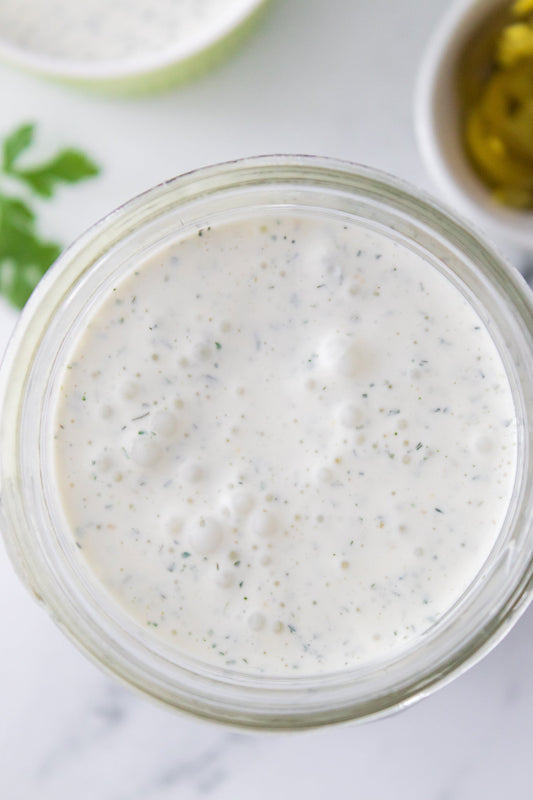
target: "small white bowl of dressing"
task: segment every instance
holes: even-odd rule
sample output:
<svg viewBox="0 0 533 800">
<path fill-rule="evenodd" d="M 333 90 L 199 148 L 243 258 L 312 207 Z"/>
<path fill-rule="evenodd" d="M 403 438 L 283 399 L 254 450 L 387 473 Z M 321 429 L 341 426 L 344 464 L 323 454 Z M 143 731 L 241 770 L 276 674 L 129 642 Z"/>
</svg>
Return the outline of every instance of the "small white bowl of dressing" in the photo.
<svg viewBox="0 0 533 800">
<path fill-rule="evenodd" d="M 428 46 L 421 65 L 415 93 L 415 126 L 419 147 L 427 169 L 448 200 L 454 203 L 457 209 L 481 225 L 489 234 L 526 250 L 533 250 L 533 209 L 521 209 L 507 206 L 495 197 L 493 187 L 487 185 L 474 168 L 466 150 L 463 131 L 463 117 L 460 96 L 460 83 L 473 78 L 472 74 L 466 74 L 463 60 L 466 52 L 471 59 L 477 50 L 482 58 L 490 58 L 491 39 L 507 20 L 512 0 L 456 0 L 440 22 Z"/>
<path fill-rule="evenodd" d="M 252 27 L 266 0 L 132 0 L 85 0 L 79 3 L 68 0 L 17 0 L 17 3 L 0 3 L 0 60 L 33 73 L 83 87 L 125 94 L 159 90 L 190 79 L 205 71 L 227 55 Z"/>
</svg>

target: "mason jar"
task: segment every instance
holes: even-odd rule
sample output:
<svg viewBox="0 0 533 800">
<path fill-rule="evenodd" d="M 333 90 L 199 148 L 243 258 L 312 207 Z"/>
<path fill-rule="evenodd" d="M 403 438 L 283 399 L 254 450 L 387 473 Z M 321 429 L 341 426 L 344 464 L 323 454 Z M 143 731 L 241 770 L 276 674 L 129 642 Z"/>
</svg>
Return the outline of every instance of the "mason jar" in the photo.
<svg viewBox="0 0 533 800">
<path fill-rule="evenodd" d="M 265 156 L 203 168 L 162 183 L 109 214 L 71 245 L 44 277 L 27 304 L 7 350 L 0 373 L 0 483 L 2 531 L 11 560 L 22 581 L 73 643 L 99 666 L 134 689 L 174 709 L 245 728 L 266 729 L 297 729 L 377 717 L 419 699 L 464 671 L 495 646 L 529 604 L 533 571 L 532 488 L 533 324 L 531 292 L 517 271 L 504 263 L 479 234 L 432 199 L 403 182 L 371 169 L 325 158 L 299 156 Z M 121 608 L 101 586 L 85 563 L 58 504 L 53 465 L 53 396 L 67 356 L 106 296 L 139 263 L 178 237 L 228 221 L 277 211 L 312 217 L 351 220 L 418 254 L 443 275 L 471 305 L 490 334 L 504 365 L 514 403 L 518 440 L 516 474 L 505 518 L 488 558 L 452 607 L 406 646 L 372 660 L 325 673 L 276 675 L 249 672 L 209 663 L 154 637 Z"/>
</svg>

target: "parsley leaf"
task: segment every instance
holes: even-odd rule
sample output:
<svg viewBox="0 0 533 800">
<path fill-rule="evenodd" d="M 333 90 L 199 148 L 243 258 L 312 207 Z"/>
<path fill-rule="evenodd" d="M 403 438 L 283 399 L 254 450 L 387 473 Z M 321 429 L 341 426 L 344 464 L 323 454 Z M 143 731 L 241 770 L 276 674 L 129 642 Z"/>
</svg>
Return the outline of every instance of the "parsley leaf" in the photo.
<svg viewBox="0 0 533 800">
<path fill-rule="evenodd" d="M 0 185 L 0 291 L 15 307 L 22 308 L 42 276 L 63 250 L 60 244 L 42 238 L 37 229 L 35 212 L 27 199 L 5 194 Z M 48 198 L 52 196 L 58 184 L 72 184 L 98 174 L 100 169 L 91 159 L 79 150 L 68 148 L 61 150 L 51 159 L 37 166 L 20 169 L 17 165 L 20 155 L 32 146 L 36 127 L 34 123 L 27 123 L 20 126 L 5 138 L 2 147 L 2 173 L 19 182 L 27 190 L 41 198 Z"/>
<path fill-rule="evenodd" d="M 37 194 L 42 197 L 52 197 L 57 183 L 75 183 L 84 179 L 97 175 L 99 171 L 97 166 L 83 153 L 74 149 L 64 149 L 52 159 L 37 167 L 28 169 L 12 169 L 12 175 L 25 182 Z"/>
<path fill-rule="evenodd" d="M 6 138 L 3 145 L 3 171 L 9 174 L 11 171 L 18 156 L 32 144 L 34 136 L 35 128 L 34 124 L 29 123 L 22 125 Z"/>
<path fill-rule="evenodd" d="M 31 293 L 52 262 L 59 256 L 61 249 L 59 244 L 43 240 L 39 237 L 35 227 L 35 215 L 24 201 L 0 195 L 0 292 L 16 307 L 22 308 Z"/>
</svg>

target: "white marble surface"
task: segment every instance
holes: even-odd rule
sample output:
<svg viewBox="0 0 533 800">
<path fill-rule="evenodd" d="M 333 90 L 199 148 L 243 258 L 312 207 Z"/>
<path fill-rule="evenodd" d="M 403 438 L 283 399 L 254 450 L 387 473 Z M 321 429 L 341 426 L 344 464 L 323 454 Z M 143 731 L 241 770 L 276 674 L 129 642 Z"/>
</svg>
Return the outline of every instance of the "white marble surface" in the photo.
<svg viewBox="0 0 533 800">
<path fill-rule="evenodd" d="M 20 584 L 0 546 L 0 622 L 2 633 L 0 660 L 0 799 L 5 800 L 194 800 L 205 797 L 223 800 L 344 797 L 371 800 L 471 800 L 530 796 L 533 719 L 533 610 L 528 611 L 502 644 L 473 669 L 431 697 L 393 717 L 370 724 L 323 730 L 311 734 L 250 736 L 168 713 L 122 688 L 82 657 L 31 599 Z M 391 171 L 433 191 L 417 153 L 412 126 L 412 95 L 417 66 L 427 39 L 447 0 L 321 0 L 277 0 L 257 32 L 230 61 L 192 85 L 153 98 L 120 100 L 85 95 L 0 67 L 1 134 L 25 120 L 37 120 L 43 155 L 63 143 L 85 147 L 102 165 L 104 174 L 92 183 L 62 191 L 57 200 L 42 207 L 42 228 L 66 243 L 98 217 L 132 195 L 174 174 L 211 162 L 265 152 L 305 152 L 347 158 Z M 4 344 L 17 315 L 0 306 L 0 347 Z"/>
</svg>

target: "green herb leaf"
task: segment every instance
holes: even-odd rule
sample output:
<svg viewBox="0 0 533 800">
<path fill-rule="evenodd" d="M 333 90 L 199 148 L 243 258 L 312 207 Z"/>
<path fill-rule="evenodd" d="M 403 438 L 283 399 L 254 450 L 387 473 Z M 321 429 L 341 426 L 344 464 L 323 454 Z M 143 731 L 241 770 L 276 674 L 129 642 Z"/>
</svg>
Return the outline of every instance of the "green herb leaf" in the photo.
<svg viewBox="0 0 533 800">
<path fill-rule="evenodd" d="M 0 195 L 0 291 L 15 307 L 22 308 L 33 290 L 50 265 L 59 255 L 61 248 L 59 244 L 41 240 L 35 228 L 35 215 L 26 203 L 19 199 Z"/>
<path fill-rule="evenodd" d="M 30 186 L 35 193 L 43 197 L 51 197 L 58 183 L 75 183 L 98 174 L 99 168 L 93 161 L 80 151 L 73 149 L 64 149 L 52 159 L 37 167 L 21 170 L 13 169 L 12 174 Z"/>
<path fill-rule="evenodd" d="M 9 174 L 11 171 L 15 162 L 20 154 L 32 144 L 34 138 L 35 128 L 34 124 L 28 123 L 21 126 L 6 138 L 3 144 L 3 171 Z"/>
<path fill-rule="evenodd" d="M 27 200 L 4 194 L 0 186 L 0 292 L 16 307 L 22 308 L 37 283 L 61 252 L 61 245 L 41 238 L 36 226 L 35 214 Z M 55 157 L 44 163 L 30 168 L 19 169 L 17 165 L 20 155 L 33 144 L 36 126 L 32 122 L 20 126 L 5 138 L 2 147 L 1 169 L 3 174 L 21 181 L 39 197 L 51 197 L 58 183 L 71 184 L 98 174 L 99 169 L 95 163 L 80 151 L 69 148 L 61 150 Z"/>
</svg>

